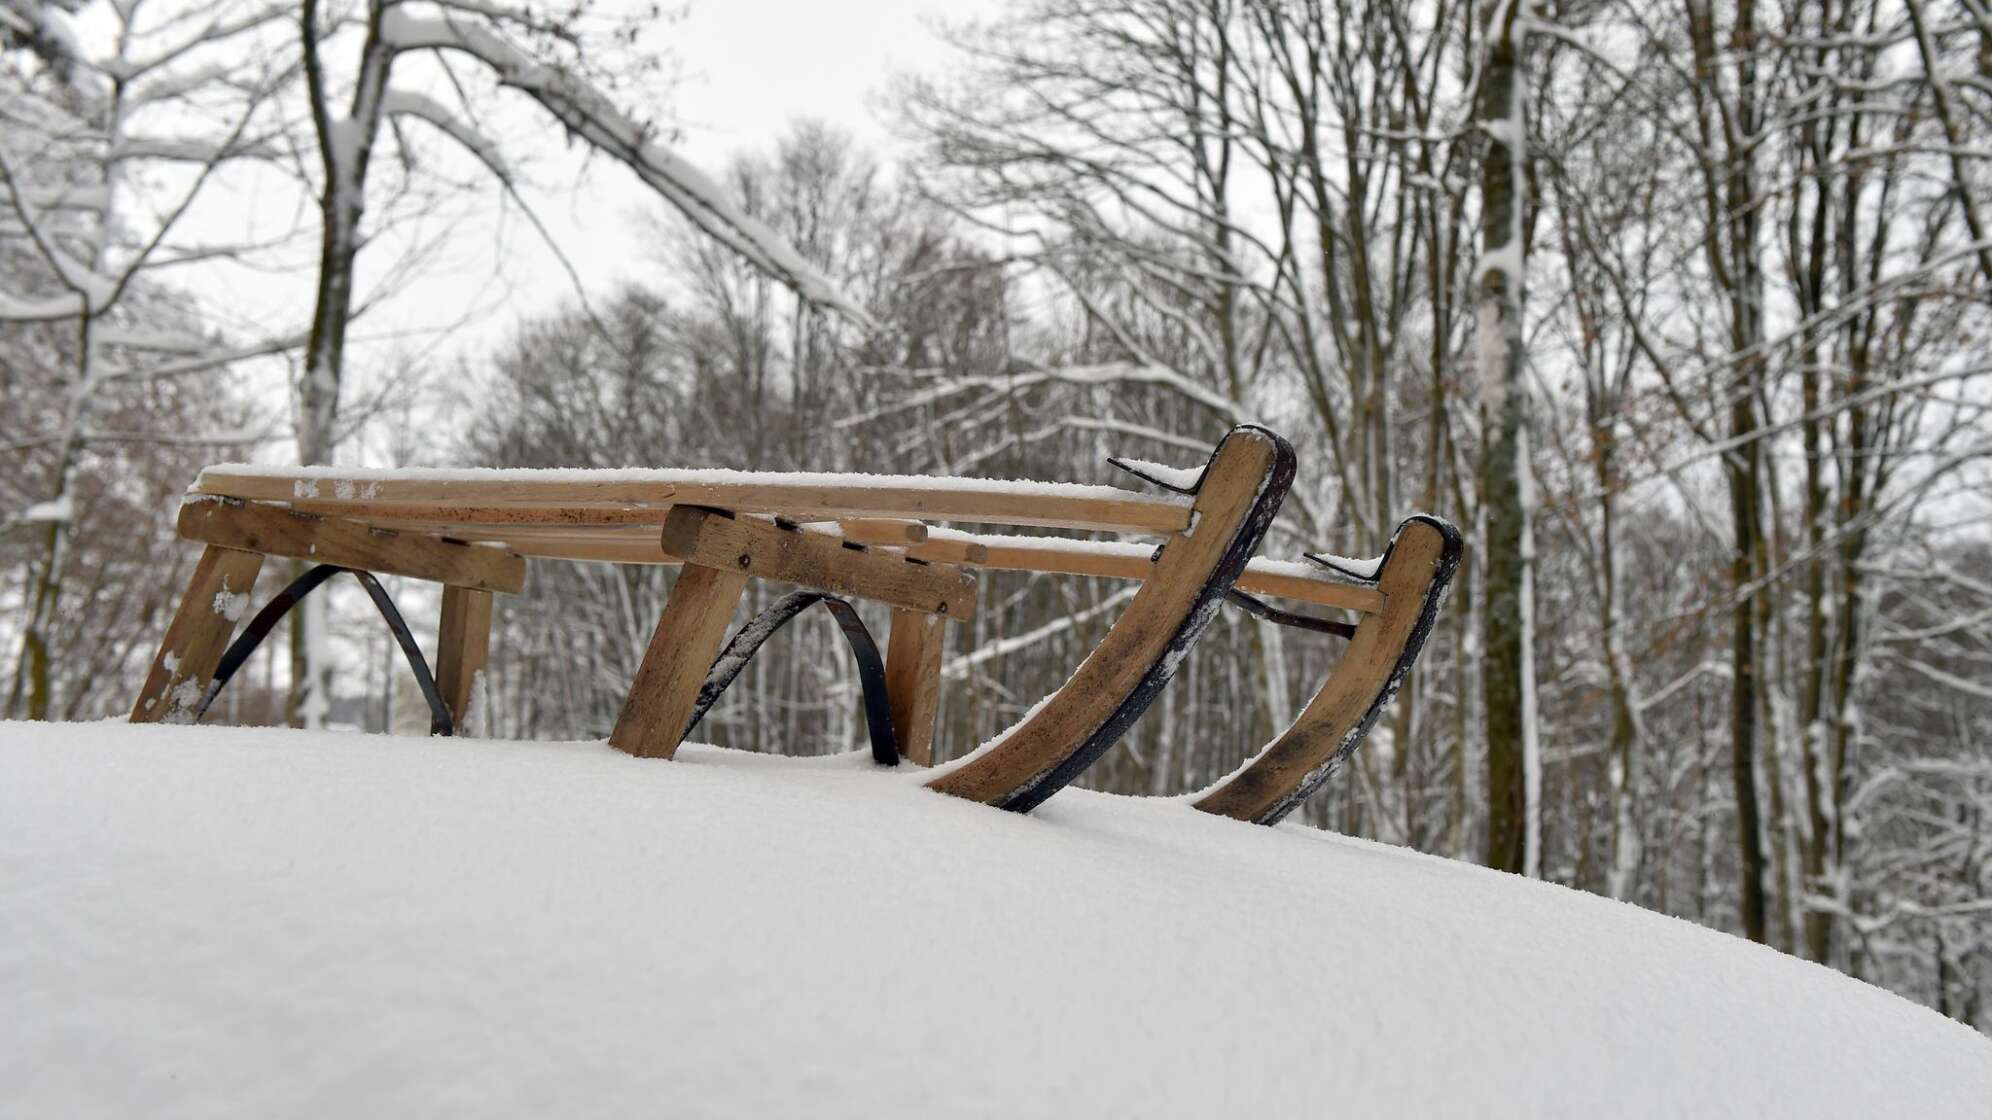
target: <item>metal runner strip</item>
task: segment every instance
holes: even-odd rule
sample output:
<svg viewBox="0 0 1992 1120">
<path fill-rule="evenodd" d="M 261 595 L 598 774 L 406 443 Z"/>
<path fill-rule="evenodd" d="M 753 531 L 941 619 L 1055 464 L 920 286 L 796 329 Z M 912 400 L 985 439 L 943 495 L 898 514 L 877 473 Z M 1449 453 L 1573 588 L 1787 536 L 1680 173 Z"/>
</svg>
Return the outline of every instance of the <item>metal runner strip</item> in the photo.
<svg viewBox="0 0 1992 1120">
<path fill-rule="evenodd" d="M 874 761 L 883 766 L 897 766 L 900 757 L 891 721 L 883 661 L 875 641 L 850 601 L 826 592 L 805 590 L 783 596 L 746 623 L 721 650 L 699 692 L 684 734 L 688 735 L 741 672 L 767 639 L 807 608 L 820 602 L 835 618 L 857 662 L 869 737 Z"/>
<path fill-rule="evenodd" d="M 427 662 L 398 610 L 377 579 L 370 572 L 323 563 L 310 568 L 271 598 L 224 653 L 193 717 L 198 722 L 228 682 L 274 628 L 302 600 L 337 573 L 349 572 L 359 581 L 382 616 L 404 654 L 432 716 L 431 734 L 449 736 L 455 733 L 454 721 L 438 690 Z"/>
</svg>

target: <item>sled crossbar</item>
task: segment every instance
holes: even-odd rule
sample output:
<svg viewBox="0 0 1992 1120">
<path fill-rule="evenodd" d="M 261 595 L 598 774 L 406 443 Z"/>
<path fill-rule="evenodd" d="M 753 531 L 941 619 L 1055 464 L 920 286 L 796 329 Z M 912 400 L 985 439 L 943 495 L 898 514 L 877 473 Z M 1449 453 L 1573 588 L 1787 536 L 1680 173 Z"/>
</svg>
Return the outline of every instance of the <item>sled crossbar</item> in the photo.
<svg viewBox="0 0 1992 1120">
<path fill-rule="evenodd" d="M 193 500 L 182 505 L 177 527 L 182 538 L 267 555 L 334 563 L 350 569 L 405 576 L 450 585 L 514 594 L 523 588 L 526 568 L 522 558 L 501 547 L 474 544 L 423 533 L 406 533 L 344 518 L 326 516 L 265 504 L 252 504 L 233 499 Z"/>
</svg>

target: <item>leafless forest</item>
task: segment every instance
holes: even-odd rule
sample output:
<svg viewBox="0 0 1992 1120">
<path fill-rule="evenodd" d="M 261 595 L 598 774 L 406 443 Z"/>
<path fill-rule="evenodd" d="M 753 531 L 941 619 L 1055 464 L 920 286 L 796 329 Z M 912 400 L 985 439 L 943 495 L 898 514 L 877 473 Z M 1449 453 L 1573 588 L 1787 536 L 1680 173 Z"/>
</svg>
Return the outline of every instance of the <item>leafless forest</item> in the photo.
<svg viewBox="0 0 1992 1120">
<path fill-rule="evenodd" d="M 1309 824 L 1546 878 L 1734 932 L 1843 970 L 1992 1031 L 1992 7 L 1984 0 L 1016 0 L 994 21 L 948 28 L 946 64 L 895 78 L 882 95 L 898 144 L 889 156 L 807 118 L 714 173 L 724 200 L 690 190 L 644 100 L 660 61 L 635 12 L 543 13 L 474 1 L 0 3 L 0 716 L 84 721 L 123 713 L 194 554 L 172 538 L 177 496 L 202 464 L 224 460 L 532 466 L 719 466 L 1115 481 L 1106 454 L 1194 464 L 1231 423 L 1264 422 L 1295 442 L 1302 468 L 1266 552 L 1375 555 L 1405 514 L 1433 511 L 1466 531 L 1467 563 L 1415 674 L 1353 762 L 1303 812 Z M 528 240 L 549 197 L 528 156 L 563 145 L 643 184 L 655 205 L 629 216 L 629 250 L 657 279 L 609 291 L 559 267 L 503 320 L 422 351 L 347 346 L 347 332 L 393 304 L 464 209 L 503 209 Z M 481 735 L 597 739 L 608 732 L 674 572 L 663 568 L 543 564 L 500 609 Z M 1224 774 L 1284 725 L 1340 654 L 1335 641 L 1225 614 L 1149 713 L 1086 783 L 1114 791 L 1172 795 Z M 1132 592 L 1120 583 L 988 574 L 981 610 L 948 654 L 939 753 L 963 754 L 1062 682 Z M 303 617 L 289 648 L 257 660 L 224 719 L 389 728 L 414 711 L 388 642 L 358 598 Z M 699 734 L 727 746 L 798 755 L 850 750 L 863 736 L 854 674 L 827 619 L 800 626 L 757 660 Z M 306 297 L 292 322 L 244 323 L 202 296 L 200 269 L 216 261 L 289 271 Z M 290 185 L 296 220 L 229 239 L 201 208 L 243 175 Z"/>
</svg>

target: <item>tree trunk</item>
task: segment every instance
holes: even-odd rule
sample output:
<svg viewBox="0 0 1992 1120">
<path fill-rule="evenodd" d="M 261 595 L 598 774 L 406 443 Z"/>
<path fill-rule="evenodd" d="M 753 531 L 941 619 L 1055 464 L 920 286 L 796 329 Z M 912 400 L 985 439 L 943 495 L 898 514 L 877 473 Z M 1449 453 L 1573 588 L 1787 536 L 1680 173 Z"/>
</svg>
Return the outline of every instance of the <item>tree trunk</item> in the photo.
<svg viewBox="0 0 1992 1120">
<path fill-rule="evenodd" d="M 1486 5 L 1483 16 L 1487 49 L 1475 117 L 1488 138 L 1481 175 L 1483 238 L 1477 329 L 1483 442 L 1480 472 L 1486 515 L 1486 596 L 1483 607 L 1488 799 L 1488 866 L 1529 875 L 1539 873 L 1540 845 L 1538 815 L 1539 762 L 1535 752 L 1532 639 L 1532 542 L 1528 499 L 1528 396 L 1522 373 L 1525 178 L 1524 76 L 1515 26 L 1519 4 L 1501 0 Z"/>
<path fill-rule="evenodd" d="M 333 461 L 346 336 L 353 308 L 356 257 L 362 245 L 361 226 L 370 153 L 382 120 L 383 101 L 396 51 L 379 37 L 384 4 L 375 0 L 368 5 L 368 26 L 349 114 L 336 117 L 318 51 L 319 15 L 316 2 L 304 3 L 300 15 L 304 41 L 307 85 L 324 174 L 321 195 L 321 242 L 314 310 L 298 386 L 296 423 L 299 463 L 309 466 Z M 330 667 L 324 648 L 325 608 L 323 598 L 312 598 L 291 616 L 291 689 L 286 701 L 286 719 L 292 726 L 321 727 L 330 709 Z"/>
</svg>

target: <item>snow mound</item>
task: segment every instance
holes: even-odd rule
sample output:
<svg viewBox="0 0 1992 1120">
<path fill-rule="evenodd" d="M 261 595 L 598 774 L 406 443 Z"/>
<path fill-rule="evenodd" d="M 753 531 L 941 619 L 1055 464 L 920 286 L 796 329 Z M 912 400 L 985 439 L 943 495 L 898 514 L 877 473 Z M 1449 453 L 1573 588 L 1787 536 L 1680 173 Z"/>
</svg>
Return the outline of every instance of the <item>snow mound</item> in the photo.
<svg viewBox="0 0 1992 1120">
<path fill-rule="evenodd" d="M 860 755 L 799 761 L 687 747 L 676 762 L 632 760 L 602 745 L 436 740 L 246 729 L 2 724 L 0 739 L 0 1078 L 13 1115 L 1089 1115 L 1543 1114 L 1981 1116 L 1992 1095 L 1992 1042 L 1896 996 L 1739 940 L 1577 892 L 1289 825 L 1270 830 L 1207 817 L 1178 804 L 1068 791 L 1024 818 L 921 790 L 916 772 L 877 772 Z"/>
</svg>

